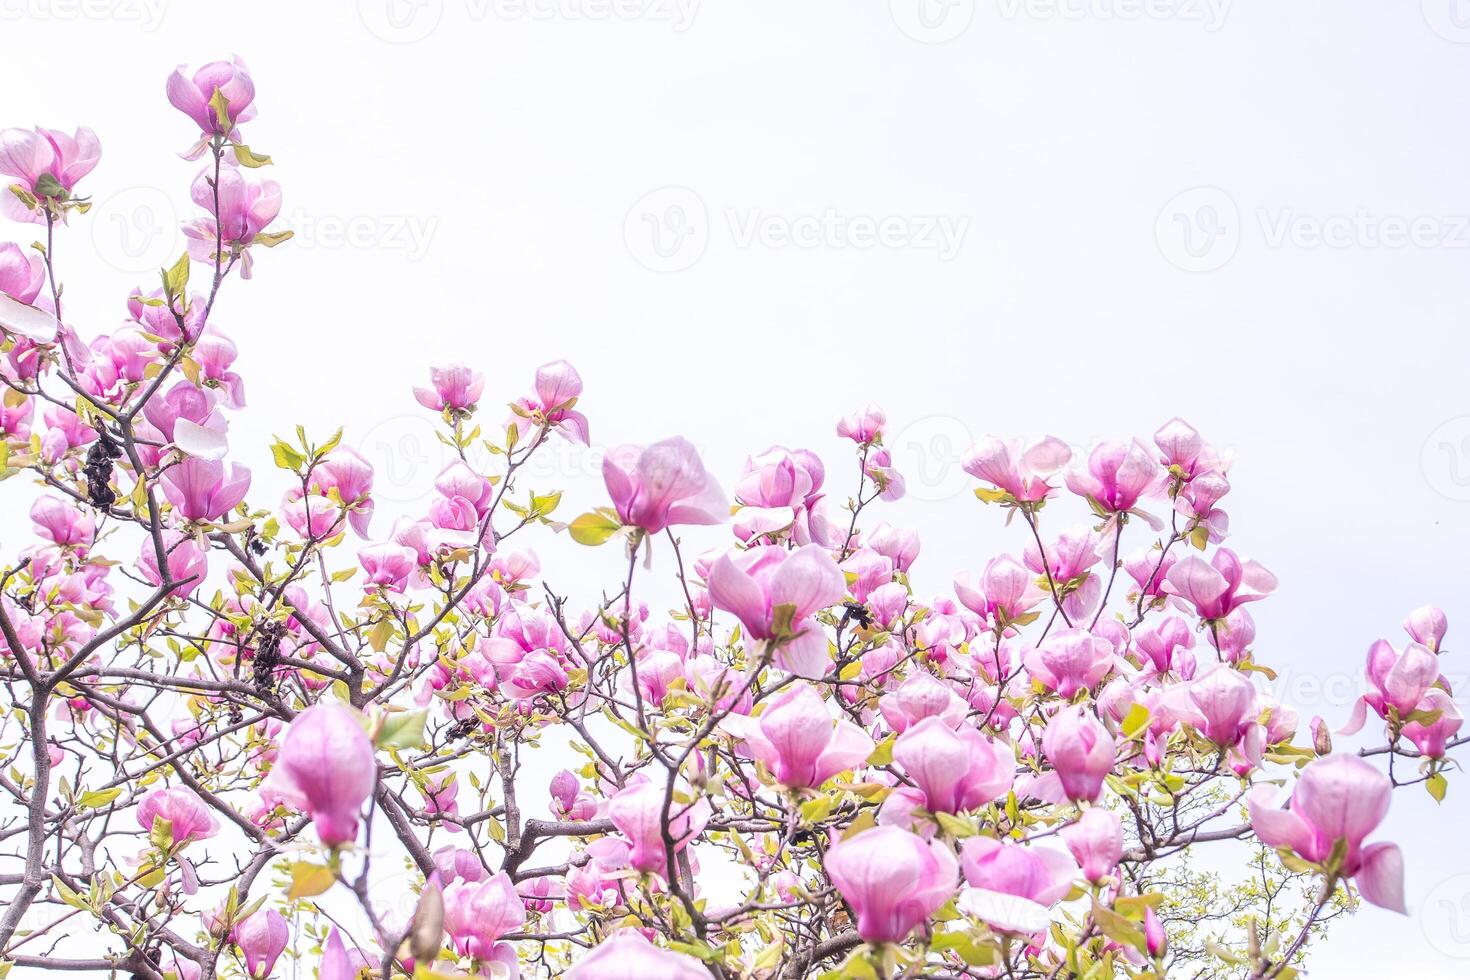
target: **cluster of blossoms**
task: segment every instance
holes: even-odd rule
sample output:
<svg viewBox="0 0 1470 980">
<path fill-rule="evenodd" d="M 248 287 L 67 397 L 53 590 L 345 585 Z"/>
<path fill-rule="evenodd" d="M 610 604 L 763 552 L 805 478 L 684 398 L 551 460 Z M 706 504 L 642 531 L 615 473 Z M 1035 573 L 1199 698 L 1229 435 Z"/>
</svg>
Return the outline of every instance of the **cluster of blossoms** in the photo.
<svg viewBox="0 0 1470 980">
<path fill-rule="evenodd" d="M 93 132 L 0 132 L 6 215 L 46 226 L 46 246 L 0 245 L 2 474 L 41 485 L 29 512 L 35 540 L 0 564 L 0 663 L 8 701 L 0 792 L 15 808 L 0 859 L 0 965 L 128 971 L 151 980 L 282 976 L 289 956 L 333 980 L 363 976 L 640 978 L 751 977 L 1160 977 L 1169 974 L 1289 978 L 1323 925 L 1361 899 L 1404 912 L 1403 852 L 1373 836 L 1396 786 L 1419 784 L 1442 800 L 1462 718 L 1443 674 L 1445 615 L 1427 606 L 1407 618 L 1408 645 L 1373 644 L 1364 695 L 1340 735 L 1360 731 L 1371 708 L 1385 723 L 1384 745 L 1335 753 L 1325 720 L 1307 724 L 1267 693 L 1250 606 L 1278 590 L 1272 573 L 1226 546 L 1230 459 L 1177 418 L 1146 440 L 1100 444 L 1082 459 L 1059 440 L 982 442 L 965 463 L 983 505 L 1004 511 L 1016 545 L 930 594 L 914 587 L 919 533 L 869 518 L 905 492 L 875 406 L 838 422 L 852 493 L 834 490 L 817 452 L 776 446 L 750 458 L 733 483 L 721 484 L 680 436 L 605 452 L 605 501 L 563 524 L 560 494 L 524 489 L 524 466 L 553 439 L 589 444 L 581 378 L 566 361 L 547 363 L 502 415 L 483 408 L 486 378 L 466 365 L 437 366 L 414 393 L 458 458 L 438 476 L 428 507 L 383 527 L 370 464 L 335 437 L 276 442 L 270 449 L 286 489 L 273 509 L 255 503 L 251 470 L 229 459 L 229 416 L 246 406 L 234 345 L 213 321 L 217 297 L 232 275 L 249 276 L 252 248 L 278 244 L 279 187 L 247 175 L 270 161 L 240 141 L 256 95 L 246 67 L 234 60 L 171 76 L 167 98 L 198 127 L 188 254 L 127 300 L 124 326 L 88 340 L 66 318 L 54 242 L 87 202 L 77 188 L 100 158 Z M 1257 848 L 1266 887 L 1237 886 L 1243 933 L 1202 934 L 1198 894 L 1224 885 L 1191 874 L 1184 857 L 1204 845 Z M 522 541 L 528 529 L 623 553 L 621 579 L 599 598 L 573 604 Z M 398 860 L 411 870 L 387 887 L 372 869 Z M 409 908 L 384 911 L 381 887 L 413 896 Z M 1042 518 L 1070 505 L 1081 522 L 1054 528 Z"/>
</svg>

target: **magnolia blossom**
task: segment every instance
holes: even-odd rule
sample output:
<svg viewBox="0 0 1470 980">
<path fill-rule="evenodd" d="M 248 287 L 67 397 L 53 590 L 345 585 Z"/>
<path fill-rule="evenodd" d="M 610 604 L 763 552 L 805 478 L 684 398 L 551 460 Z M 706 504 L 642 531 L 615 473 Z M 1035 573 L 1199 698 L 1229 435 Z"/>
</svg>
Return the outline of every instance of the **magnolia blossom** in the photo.
<svg viewBox="0 0 1470 980">
<path fill-rule="evenodd" d="M 1170 569 L 1165 579 L 1166 590 L 1191 606 L 1203 620 L 1222 620 L 1243 603 L 1261 600 L 1273 592 L 1277 584 L 1275 576 L 1254 561 L 1239 559 L 1231 549 L 1219 548 L 1209 562 L 1193 554 L 1177 561 Z"/>
<path fill-rule="evenodd" d="M 253 103 L 255 91 L 250 75 L 238 57 L 230 61 L 218 61 L 207 64 L 190 75 L 186 74 L 187 67 L 182 65 L 171 74 L 167 83 L 167 95 L 169 102 L 195 122 L 203 135 L 229 135 L 239 123 L 248 121 L 256 115 Z M 222 104 L 222 112 L 213 103 L 216 99 Z"/>
<path fill-rule="evenodd" d="M 1098 719 L 1081 706 L 1063 708 L 1049 722 L 1042 737 L 1042 749 L 1054 769 L 1064 795 L 1075 801 L 1094 801 L 1100 795 L 1104 781 L 1115 761 L 1116 748 L 1114 740 Z"/>
<path fill-rule="evenodd" d="M 769 701 L 759 719 L 731 714 L 720 723 L 724 729 L 744 741 L 752 753 L 766 766 L 778 783 L 793 788 L 817 787 L 837 773 L 861 765 L 874 749 L 873 739 L 850 721 L 842 720 L 833 723 L 822 698 L 809 685 L 799 684 L 787 689 Z"/>
<path fill-rule="evenodd" d="M 728 501 L 715 480 L 705 470 L 693 445 L 681 437 L 674 437 L 645 447 L 626 445 L 611 449 L 604 459 L 602 470 L 607 489 L 619 517 L 624 522 L 653 535 L 673 525 L 705 525 L 723 523 L 728 517 Z"/>
<path fill-rule="evenodd" d="M 1117 814 L 1100 807 L 1089 807 L 1077 821 L 1061 829 L 1060 834 L 1073 856 L 1081 866 L 1084 877 L 1094 882 L 1100 882 L 1116 869 L 1122 857 L 1124 841 L 1121 822 Z"/>
<path fill-rule="evenodd" d="M 44 223 L 44 203 L 47 199 L 65 201 L 70 199 L 78 181 L 96 168 L 101 152 L 97 136 L 90 128 L 80 127 L 70 136 L 61 131 L 37 127 L 33 130 L 12 128 L 0 130 L 0 174 L 13 179 L 4 182 L 17 184 L 43 203 L 34 209 L 26 207 L 17 195 L 7 192 L 0 196 L 0 210 L 15 220 Z"/>
<path fill-rule="evenodd" d="M 966 472 L 993 485 L 1020 503 L 1034 503 L 1045 499 L 1055 488 L 1047 481 L 1066 465 L 1071 457 L 1071 449 L 1061 440 L 1049 436 L 1027 447 L 1017 440 L 991 439 L 976 446 L 963 466 Z"/>
<path fill-rule="evenodd" d="M 567 980 L 706 980 L 711 975 L 698 960 L 688 955 L 656 947 L 636 929 L 625 929 L 618 932 L 581 957 L 564 975 Z"/>
<path fill-rule="evenodd" d="M 955 894 L 958 866 L 954 854 L 942 843 L 925 840 L 905 830 L 884 825 L 843 839 L 827 852 L 823 864 L 831 880 L 856 915 L 857 932 L 867 943 L 900 942 Z"/>
<path fill-rule="evenodd" d="M 18 244 L 3 241 L 0 245 L 0 291 L 21 303 L 31 304 L 39 294 L 45 281 L 45 263 L 37 253 L 23 251 Z"/>
<path fill-rule="evenodd" d="M 650 782 L 644 782 L 629 786 L 613 795 L 608 802 L 608 815 L 617 829 L 627 837 L 631 847 L 628 859 L 633 868 L 662 875 L 668 870 L 662 825 L 667 814 L 676 852 L 682 849 L 701 832 L 710 815 L 709 803 L 702 799 L 687 804 L 666 800 L 664 787 Z"/>
<path fill-rule="evenodd" d="M 999 931 L 1018 933 L 1035 933 L 1045 928 L 1050 919 L 1048 910 L 1070 891 L 1079 870 L 1066 853 L 1044 846 L 1028 846 L 981 836 L 966 839 L 961 854 L 961 864 L 968 887 L 961 893 L 960 904 L 962 909 L 982 919 Z"/>
<path fill-rule="evenodd" d="M 487 960 L 494 952 L 496 945 L 504 934 L 516 931 L 526 921 L 526 909 L 508 875 L 501 873 L 477 882 L 455 881 L 445 888 L 443 894 L 445 930 L 462 953 Z"/>
<path fill-rule="evenodd" d="M 161 822 L 168 826 L 170 839 L 177 845 L 207 839 L 216 835 L 220 828 L 218 820 L 197 793 L 185 786 L 152 789 L 142 797 L 137 810 L 137 823 L 146 831 L 152 831 Z"/>
<path fill-rule="evenodd" d="M 932 811 L 954 813 L 975 808 L 1004 796 L 1011 787 L 1015 773 L 1015 758 L 1012 749 L 967 725 L 955 730 L 940 717 L 930 715 L 908 729 L 894 742 L 893 757 L 923 793 L 926 808 Z"/>
<path fill-rule="evenodd" d="M 485 384 L 485 375 L 463 364 L 454 363 L 430 368 L 431 388 L 415 387 L 414 394 L 417 401 L 426 408 L 441 412 L 449 410 L 464 412 L 472 411 L 478 402 Z"/>
<path fill-rule="evenodd" d="M 296 807 L 309 813 L 322 843 L 333 846 L 353 841 L 357 834 L 361 807 L 376 786 L 377 774 L 373 748 L 354 711 L 336 703 L 321 702 L 300 713 L 287 728 L 270 780 L 272 789 Z"/>
<path fill-rule="evenodd" d="M 264 978 L 269 976 L 276 962 L 287 946 L 290 936 L 290 928 L 284 917 L 277 911 L 267 908 L 255 912 L 234 927 L 231 936 L 243 955 L 248 973 L 254 978 Z"/>
<path fill-rule="evenodd" d="M 752 638 L 777 642 L 777 664 L 803 677 L 818 678 L 825 675 L 829 662 L 825 636 L 811 619 L 815 613 L 841 600 L 845 590 L 842 573 L 825 548 L 812 544 L 790 552 L 778 546 L 755 547 L 734 557 L 723 555 L 711 567 L 708 578 L 710 595 L 716 607 L 733 612 Z"/>
<path fill-rule="evenodd" d="M 188 457 L 165 471 L 162 478 L 165 496 L 178 510 L 181 517 L 188 521 L 218 521 L 243 500 L 252 480 L 250 470 L 239 464 L 226 465 L 220 461 Z"/>
<path fill-rule="evenodd" d="M 1288 849 L 1307 862 L 1328 862 L 1339 842 L 1346 846 L 1340 862 L 1332 869 L 1346 878 L 1354 878 L 1364 898 L 1373 904 L 1406 914 L 1403 890 L 1403 857 L 1397 844 L 1381 842 L 1365 846 L 1365 838 L 1382 822 L 1388 810 L 1392 786 L 1388 778 L 1367 762 L 1352 755 L 1338 754 L 1314 760 L 1303 770 L 1292 793 L 1289 810 L 1270 807 L 1271 790 L 1263 785 L 1253 790 L 1249 801 L 1250 819 L 1258 838 L 1270 846 Z"/>
</svg>

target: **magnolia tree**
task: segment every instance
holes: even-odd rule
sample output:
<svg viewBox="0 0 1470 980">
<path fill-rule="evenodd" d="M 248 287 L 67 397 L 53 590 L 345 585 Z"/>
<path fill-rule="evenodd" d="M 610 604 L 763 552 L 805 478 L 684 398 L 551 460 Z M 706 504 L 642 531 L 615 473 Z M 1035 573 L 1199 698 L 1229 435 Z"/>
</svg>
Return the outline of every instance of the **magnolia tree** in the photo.
<svg viewBox="0 0 1470 980">
<path fill-rule="evenodd" d="M 904 493 L 875 407 L 837 423 L 841 484 L 813 451 L 773 447 L 749 459 L 727 495 L 683 437 L 608 450 L 605 504 L 562 524 L 557 493 L 531 493 L 517 474 L 553 440 L 588 443 L 580 377 L 565 361 L 547 364 L 505 414 L 472 367 L 435 366 L 415 395 L 455 454 L 425 512 L 375 527 L 372 466 L 333 437 L 299 433 L 271 446 L 284 497 L 262 502 L 246 466 L 228 461 L 227 418 L 246 406 L 234 345 L 216 324 L 216 305 L 260 248 L 278 245 L 279 186 L 256 175 L 270 160 L 243 142 L 255 88 L 238 61 L 171 75 L 166 95 L 192 122 L 196 218 L 183 225 L 189 249 L 153 286 L 119 298 L 128 322 L 93 338 L 68 318 L 60 257 L 100 152 L 93 132 L 7 129 L 0 136 L 7 216 L 38 227 L 35 245 L 0 244 L 4 476 L 39 486 L 29 510 L 33 541 L 8 549 L 0 568 L 4 710 L 0 778 L 0 974 L 13 968 L 113 971 L 173 980 L 290 976 L 667 978 L 726 977 L 1292 977 L 1324 926 L 1362 900 L 1403 912 L 1403 855 L 1375 834 L 1397 786 L 1442 796 L 1461 718 L 1441 672 L 1445 616 L 1431 607 L 1409 614 L 1406 643 L 1375 642 L 1349 731 L 1379 716 L 1381 746 L 1335 753 L 1327 727 L 1268 696 L 1249 606 L 1277 589 L 1271 573 L 1225 546 L 1228 459 L 1177 418 L 1144 441 L 1103 443 L 1079 459 L 1059 440 L 981 442 L 969 458 L 979 518 L 1004 518 L 1015 545 L 933 596 L 910 587 L 920 537 L 873 514 Z M 568 597 L 523 540 L 539 534 L 622 552 L 621 575 L 598 596 Z M 712 552 L 683 546 L 691 524 L 724 536 Z"/>
</svg>

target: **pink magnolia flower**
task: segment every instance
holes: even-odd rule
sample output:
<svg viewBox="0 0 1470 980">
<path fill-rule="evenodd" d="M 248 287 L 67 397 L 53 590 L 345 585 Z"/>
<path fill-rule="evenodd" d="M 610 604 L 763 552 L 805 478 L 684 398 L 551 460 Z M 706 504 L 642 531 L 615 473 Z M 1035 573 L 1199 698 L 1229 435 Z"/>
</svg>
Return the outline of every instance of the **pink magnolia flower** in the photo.
<svg viewBox="0 0 1470 980">
<path fill-rule="evenodd" d="M 221 459 L 227 450 L 226 436 L 228 423 L 218 408 L 219 394 L 213 391 L 202 389 L 187 380 L 181 380 L 166 392 L 149 398 L 144 406 L 143 415 L 158 431 L 163 441 L 173 443 L 185 454 L 211 459 Z"/>
<path fill-rule="evenodd" d="M 637 870 L 662 875 L 666 873 L 666 856 L 663 837 L 663 824 L 666 813 L 676 852 L 683 849 L 702 832 L 711 814 L 710 804 L 702 797 L 689 805 L 673 799 L 665 812 L 665 787 L 651 781 L 629 785 L 612 796 L 608 802 L 608 816 L 616 828 L 627 837 L 631 847 L 628 857 L 628 864 Z"/>
<path fill-rule="evenodd" d="M 761 546 L 734 556 L 722 555 L 711 568 L 707 578 L 713 605 L 736 615 L 751 638 L 779 642 L 777 663 L 784 669 L 808 678 L 822 678 L 830 665 L 826 635 L 811 619 L 816 612 L 839 601 L 845 593 L 843 574 L 830 555 L 821 545 L 810 544 L 790 552 L 779 546 Z"/>
<path fill-rule="evenodd" d="M 565 980 L 708 980 L 709 971 L 694 957 L 656 947 L 637 929 L 621 929 L 579 959 L 565 974 Z"/>
<path fill-rule="evenodd" d="M 1219 548 L 1208 563 L 1196 555 L 1189 555 L 1173 565 L 1165 579 L 1165 590 L 1192 606 L 1202 620 L 1222 620 L 1242 604 L 1263 599 L 1274 591 L 1277 585 L 1276 577 L 1253 560 L 1241 560 L 1231 549 Z"/>
<path fill-rule="evenodd" d="M 589 438 L 588 421 L 584 414 L 573 409 L 583 390 L 583 382 L 575 368 L 565 360 L 558 360 L 543 365 L 537 370 L 533 397 L 522 397 L 513 404 L 511 421 L 522 439 L 543 424 L 571 442 L 586 445 Z"/>
<path fill-rule="evenodd" d="M 1223 474 L 1228 468 L 1228 458 L 1222 456 L 1206 443 L 1199 432 L 1182 419 L 1175 417 L 1161 427 L 1154 435 L 1154 442 L 1161 452 L 1160 461 L 1165 467 L 1176 470 L 1186 482 L 1198 475 L 1211 472 Z"/>
<path fill-rule="evenodd" d="M 369 966 L 368 957 L 359 949 L 347 950 L 337 928 L 333 927 L 329 933 L 318 970 L 318 980 L 358 980 L 360 971 Z"/>
<path fill-rule="evenodd" d="M 467 412 L 475 408 L 483 391 L 485 380 L 484 374 L 458 362 L 430 367 L 431 388 L 414 387 L 415 399 L 424 407 L 441 412 L 448 410 Z"/>
<path fill-rule="evenodd" d="M 864 545 L 890 559 L 897 570 L 907 573 L 920 552 L 920 540 L 917 530 L 910 528 L 896 528 L 884 522 L 875 527 L 865 536 Z"/>
<path fill-rule="evenodd" d="M 62 547 L 75 547 L 85 551 L 93 542 L 95 530 L 94 522 L 71 502 L 47 494 L 37 499 L 30 509 L 29 515 L 38 535 Z"/>
<path fill-rule="evenodd" d="M 1439 680 L 1439 659 L 1428 648 L 1417 643 L 1409 643 L 1400 654 L 1384 639 L 1374 642 L 1368 653 L 1366 675 L 1374 690 L 1362 696 L 1356 703 L 1349 724 L 1342 729 L 1342 734 L 1353 734 L 1361 728 L 1366 719 L 1366 709 L 1371 708 L 1382 718 L 1404 720 L 1413 712 L 1425 695 Z"/>
<path fill-rule="evenodd" d="M 37 253 L 24 251 L 15 243 L 5 242 L 0 244 L 0 291 L 21 303 L 31 304 L 40 292 L 45 280 L 45 263 Z"/>
<path fill-rule="evenodd" d="M 1415 642 L 1421 644 L 1433 652 L 1438 653 L 1440 644 L 1446 634 L 1448 626 L 1446 614 L 1439 608 L 1427 605 L 1412 611 L 1404 621 L 1405 630 Z"/>
<path fill-rule="evenodd" d="M 245 407 L 244 381 L 239 374 L 230 370 L 237 356 L 237 348 L 229 338 L 212 329 L 197 340 L 191 354 L 199 369 L 199 376 L 206 386 L 221 393 L 226 407 L 237 410 Z"/>
<path fill-rule="evenodd" d="M 172 586 L 168 595 L 180 598 L 186 598 L 202 585 L 208 570 L 207 551 L 198 544 L 193 536 L 172 530 L 165 530 L 162 535 L 165 559 L 163 567 Z M 158 588 L 164 584 L 164 577 L 161 573 L 154 541 L 150 538 L 144 538 L 137 566 L 145 581 Z"/>
<path fill-rule="evenodd" d="M 455 881 L 446 887 L 443 893 L 445 930 L 461 954 L 484 960 L 490 957 L 502 936 L 520 929 L 526 919 L 526 909 L 509 876 L 502 872 L 477 882 Z"/>
<path fill-rule="evenodd" d="M 965 471 L 1007 493 L 1018 502 L 1033 503 L 1045 499 L 1055 488 L 1047 481 L 1071 460 L 1071 449 L 1060 440 L 1049 436 L 1029 446 L 1023 446 L 1020 441 L 992 439 L 977 445 L 964 465 Z"/>
<path fill-rule="evenodd" d="M 483 880 L 486 876 L 486 871 L 481 860 L 473 850 L 447 845 L 433 852 L 435 867 L 442 880 L 452 882 L 458 879 L 467 882 L 475 882 Z"/>
<path fill-rule="evenodd" d="M 243 62 L 238 57 L 228 61 L 217 61 L 205 65 L 189 76 L 185 74 L 187 66 L 181 65 L 169 76 L 166 89 L 169 102 L 198 125 L 202 136 L 231 135 L 239 123 L 248 121 L 255 116 L 253 101 L 255 93 L 252 80 Z M 218 114 L 211 102 L 218 92 L 225 104 L 225 121 L 222 126 Z"/>
<path fill-rule="evenodd" d="M 1144 923 L 1145 942 L 1148 953 L 1151 957 L 1158 959 L 1165 955 L 1167 948 L 1167 934 L 1161 921 L 1152 906 L 1145 906 Z"/>
<path fill-rule="evenodd" d="M 232 938 L 243 954 L 249 975 L 259 980 L 268 976 L 289 942 L 290 930 L 285 918 L 277 911 L 268 908 L 256 911 L 232 929 Z"/>
<path fill-rule="evenodd" d="M 870 444 L 881 437 L 886 421 L 885 413 L 876 405 L 869 404 L 866 408 L 843 417 L 837 423 L 836 432 L 839 437 L 849 439 L 860 445 Z"/>
<path fill-rule="evenodd" d="M 1101 793 L 1104 782 L 1115 761 L 1116 746 L 1112 737 L 1097 718 L 1081 706 L 1069 706 L 1060 710 L 1048 723 L 1042 737 L 1042 749 L 1055 771 L 1066 797 L 1074 801 L 1096 801 Z"/>
<path fill-rule="evenodd" d="M 141 798 L 136 814 L 139 827 L 151 833 L 158 821 L 167 821 L 171 830 L 171 839 L 175 844 L 204 840 L 216 835 L 220 827 L 218 820 L 196 792 L 185 786 L 152 789 Z"/>
<path fill-rule="evenodd" d="M 1134 648 L 1146 658 L 1146 666 L 1151 667 L 1153 673 L 1163 675 L 1175 670 L 1186 680 L 1193 676 L 1195 665 L 1194 657 L 1191 651 L 1194 645 L 1194 635 L 1188 623 L 1176 616 L 1170 616 L 1149 623 L 1133 634 L 1132 641 Z"/>
<path fill-rule="evenodd" d="M 1382 821 L 1388 811 L 1392 787 L 1389 779 L 1368 763 L 1352 755 L 1337 754 L 1311 761 L 1303 770 L 1291 795 L 1290 810 L 1270 807 L 1271 790 L 1264 786 L 1254 788 L 1249 798 L 1250 820 L 1258 838 L 1269 846 L 1288 849 L 1304 860 L 1315 863 L 1328 861 L 1340 840 L 1347 846 L 1338 870 L 1343 877 L 1354 878 L 1367 902 L 1406 914 L 1403 891 L 1403 858 L 1397 845 L 1384 842 L 1364 846 L 1365 839 Z"/>
<path fill-rule="evenodd" d="M 14 179 L 3 183 L 17 183 L 39 200 L 69 200 L 78 181 L 94 169 L 100 157 L 100 146 L 94 131 L 80 126 L 72 137 L 62 132 L 38 127 L 33 130 L 13 128 L 0 131 L 0 173 Z M 29 210 L 17 196 L 7 191 L 1 198 L 0 210 L 15 220 L 44 224 L 44 205 Z"/>
<path fill-rule="evenodd" d="M 1158 479 L 1159 471 L 1148 450 L 1136 441 L 1130 445 L 1117 442 L 1102 442 L 1091 452 L 1086 471 L 1073 471 L 1066 476 L 1066 484 L 1072 492 L 1089 499 L 1106 513 L 1130 512 L 1141 497 L 1154 487 Z"/>
<path fill-rule="evenodd" d="M 368 585 L 381 587 L 389 592 L 403 592 L 411 574 L 418 569 L 418 555 L 413 549 L 389 542 L 369 546 L 359 550 L 358 557 Z"/>
<path fill-rule="evenodd" d="M 843 839 L 829 850 L 823 862 L 831 881 L 855 913 L 857 933 L 868 943 L 900 942 L 938 910 L 956 892 L 958 863 L 946 844 L 926 840 L 897 826 L 880 826 Z"/>
<path fill-rule="evenodd" d="M 1068 701 L 1079 691 L 1093 688 L 1113 670 L 1115 660 L 1112 644 L 1082 628 L 1070 628 L 1058 631 L 1042 642 L 1041 646 L 1032 648 L 1025 654 L 1025 663 L 1030 676 Z"/>
<path fill-rule="evenodd" d="M 220 520 L 244 499 L 251 483 L 251 471 L 243 465 L 232 463 L 227 466 L 221 461 L 189 457 L 165 471 L 162 477 L 164 494 L 177 510 L 179 516 L 189 522 L 207 522 Z"/>
<path fill-rule="evenodd" d="M 212 186 L 213 170 L 202 171 L 191 186 L 191 197 L 195 204 L 205 209 L 210 216 L 186 222 L 182 227 L 191 257 L 197 261 L 214 264 L 217 247 L 222 250 L 221 261 L 226 263 L 233 252 L 241 256 L 241 276 L 251 278 L 252 260 L 249 248 L 279 214 L 281 203 L 280 185 L 266 178 L 258 182 L 246 178 L 237 166 L 221 167 L 217 186 Z M 217 195 L 218 213 L 214 213 Z"/>
<path fill-rule="evenodd" d="M 720 726 L 744 742 L 780 784 L 792 788 L 815 788 L 837 773 L 862 765 L 874 749 L 872 737 L 846 719 L 833 722 L 824 700 L 810 685 L 796 684 L 770 699 L 759 718 L 737 715 L 726 716 Z"/>
<path fill-rule="evenodd" d="M 1432 687 L 1418 704 L 1417 710 L 1425 714 L 1426 720 L 1412 720 L 1403 726 L 1403 735 L 1411 740 L 1422 755 L 1432 759 L 1442 758 L 1447 750 L 1448 742 L 1456 736 L 1462 727 L 1464 718 L 1453 697 L 1445 690 Z"/>
<path fill-rule="evenodd" d="M 977 584 L 969 574 L 957 575 L 954 580 L 955 593 L 961 603 L 974 612 L 999 626 L 1013 623 L 1028 612 L 1043 599 L 1044 593 L 1035 587 L 1033 575 L 1024 566 L 1008 555 L 1002 555 L 989 561 Z"/>
<path fill-rule="evenodd" d="M 956 813 L 985 805 L 1005 795 L 1011 789 L 1015 773 L 1015 755 L 1010 747 L 988 737 L 975 728 L 965 725 L 956 730 L 936 716 L 930 716 L 909 728 L 894 742 L 893 757 L 924 795 L 926 809 L 935 812 Z"/>
<path fill-rule="evenodd" d="M 335 491 L 337 497 L 348 509 L 348 522 L 359 536 L 366 537 L 375 506 L 371 496 L 373 486 L 374 472 L 372 465 L 356 451 L 345 447 L 337 447 L 329 458 L 312 472 L 311 488 L 319 494 L 329 494 Z"/>
<path fill-rule="evenodd" d="M 321 702 L 302 711 L 287 728 L 270 780 L 273 788 L 295 808 L 308 812 L 324 845 L 335 846 L 355 840 L 361 807 L 376 786 L 377 770 L 373 747 L 354 710 L 333 702 Z"/>
<path fill-rule="evenodd" d="M 626 445 L 609 450 L 602 468 L 605 483 L 620 519 L 626 524 L 638 527 L 654 535 L 669 526 L 721 524 L 728 518 L 728 501 L 714 478 L 706 472 L 694 447 L 682 437 L 673 437 L 646 447 Z"/>
<path fill-rule="evenodd" d="M 1079 870 L 1068 854 L 1043 846 L 1032 846 L 980 836 L 966 839 L 961 854 L 961 864 L 968 887 L 962 891 L 959 906 L 961 910 L 981 918 L 997 930 L 1020 934 L 1036 933 L 1045 928 L 1050 919 L 1049 910 L 1070 891 Z"/>
<path fill-rule="evenodd" d="M 1222 747 L 1233 746 L 1246 736 L 1248 727 L 1256 726 L 1257 712 L 1257 689 L 1241 672 L 1222 663 L 1186 686 L 1174 689 L 1185 693 L 1188 703 L 1183 705 L 1182 716 L 1207 739 Z"/>
<path fill-rule="evenodd" d="M 895 732 L 903 733 L 921 721 L 931 717 L 938 717 L 950 728 L 958 728 L 967 714 L 967 705 L 955 690 L 925 670 L 915 670 L 893 691 L 881 697 L 879 704 L 883 717 Z"/>
<path fill-rule="evenodd" d="M 1141 594 L 1148 599 L 1164 594 L 1163 587 L 1166 576 L 1178 558 L 1176 552 L 1163 553 L 1155 549 L 1140 549 L 1125 556 L 1122 563 L 1124 569 L 1136 583 Z"/>
<path fill-rule="evenodd" d="M 1096 883 L 1107 877 L 1117 868 L 1123 853 L 1123 835 L 1120 819 L 1116 813 L 1101 807 L 1089 807 L 1077 821 L 1062 828 L 1060 834 L 1073 856 L 1081 866 L 1083 874 L 1088 880 Z"/>
</svg>

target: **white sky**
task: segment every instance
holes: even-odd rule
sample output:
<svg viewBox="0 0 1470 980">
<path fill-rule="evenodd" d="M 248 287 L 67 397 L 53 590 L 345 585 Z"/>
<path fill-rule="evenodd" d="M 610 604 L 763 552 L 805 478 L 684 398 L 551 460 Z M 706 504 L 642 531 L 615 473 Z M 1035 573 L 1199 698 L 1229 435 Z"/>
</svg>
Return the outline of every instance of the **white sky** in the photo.
<svg viewBox="0 0 1470 980">
<path fill-rule="evenodd" d="M 1289 669 L 1286 694 L 1308 716 L 1345 720 L 1365 649 L 1421 602 L 1450 612 L 1449 673 L 1467 678 L 1460 638 L 1470 634 L 1464 547 L 1470 527 L 1470 395 L 1466 394 L 1470 189 L 1465 179 L 1470 71 L 1470 1 L 906 0 L 861 3 L 699 0 L 363 0 L 337 3 L 0 0 L 0 125 L 93 126 L 103 142 L 103 161 L 84 186 L 99 202 L 57 249 L 74 321 L 111 329 L 132 286 L 182 249 L 172 232 L 196 166 L 176 158 L 196 135 L 162 95 L 170 69 L 239 53 L 255 74 L 260 116 L 245 132 L 254 149 L 274 155 L 296 241 L 259 257 L 254 283 L 229 286 L 217 319 L 239 344 L 252 407 L 233 422 L 234 454 L 267 481 L 266 436 L 301 422 L 323 435 L 340 423 L 379 467 L 384 510 L 421 505 L 438 457 L 410 392 L 433 359 L 464 358 L 489 374 L 488 405 L 522 394 L 537 363 L 565 355 L 582 370 L 595 445 L 688 435 L 729 487 L 744 455 L 778 441 L 820 450 L 838 488 L 852 483 L 831 423 L 868 400 L 885 406 L 912 493 L 890 518 L 922 529 L 921 589 L 1022 541 L 972 498 L 954 458 L 974 435 L 1054 433 L 1076 444 L 1149 432 L 1176 413 L 1240 453 L 1228 502 L 1239 548 L 1280 575 L 1279 595 L 1257 606 L 1259 659 Z M 1317 977 L 1378 977 L 1390 949 L 1396 975 L 1463 977 L 1470 968 L 1470 785 L 1454 774 L 1443 809 L 1416 788 L 1399 793 L 1385 833 L 1405 846 L 1410 917 L 1365 908 L 1319 949 Z M 594 457 L 563 451 L 537 488 L 568 487 L 567 515 L 603 502 Z M 556 574 L 558 589 L 588 594 L 613 577 L 616 555 L 547 549 L 581 562 Z M 11 542 L 21 530 L 13 511 L 0 528 Z M 32 230 L 6 224 L 5 236 L 28 243 Z M 7 511 L 31 491 L 7 485 Z"/>
</svg>

